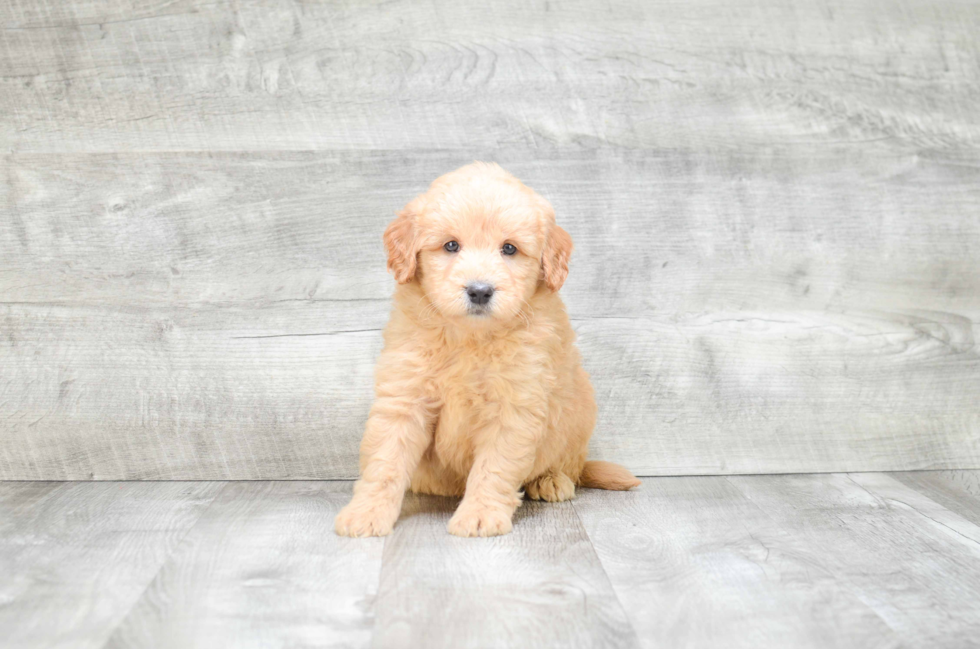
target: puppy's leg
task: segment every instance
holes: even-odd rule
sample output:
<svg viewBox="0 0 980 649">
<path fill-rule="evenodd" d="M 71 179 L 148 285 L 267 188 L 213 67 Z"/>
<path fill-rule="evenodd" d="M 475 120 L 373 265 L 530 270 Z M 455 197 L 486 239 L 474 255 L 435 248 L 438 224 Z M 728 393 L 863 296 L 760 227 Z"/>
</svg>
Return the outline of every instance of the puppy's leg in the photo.
<svg viewBox="0 0 980 649">
<path fill-rule="evenodd" d="M 398 516 L 411 475 L 431 440 L 430 428 L 434 415 L 424 404 L 424 398 L 398 397 L 378 397 L 371 411 L 361 447 L 361 477 L 355 485 L 352 501 L 340 511 L 335 520 L 335 530 L 339 535 L 360 537 L 365 536 L 383 536 L 390 532 Z"/>
<path fill-rule="evenodd" d="M 477 447 L 473 465 L 468 476 L 464 497 L 448 525 L 448 532 L 458 536 L 494 536 L 509 533 L 512 528 L 512 515 L 521 502 L 520 489 L 533 467 L 537 445 L 541 437 L 544 425 L 542 418 L 518 410 L 489 426 L 477 436 L 482 441 Z"/>
</svg>

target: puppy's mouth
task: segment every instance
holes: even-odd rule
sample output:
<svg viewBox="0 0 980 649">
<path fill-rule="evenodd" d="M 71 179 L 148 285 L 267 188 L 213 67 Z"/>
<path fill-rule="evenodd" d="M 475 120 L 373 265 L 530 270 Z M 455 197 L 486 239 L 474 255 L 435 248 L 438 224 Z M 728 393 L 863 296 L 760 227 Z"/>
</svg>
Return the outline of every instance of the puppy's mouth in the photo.
<svg viewBox="0 0 980 649">
<path fill-rule="evenodd" d="M 467 308 L 467 315 L 475 317 L 487 317 L 491 316 L 492 308 L 490 303 L 483 305 L 478 305 L 470 304 Z"/>
</svg>

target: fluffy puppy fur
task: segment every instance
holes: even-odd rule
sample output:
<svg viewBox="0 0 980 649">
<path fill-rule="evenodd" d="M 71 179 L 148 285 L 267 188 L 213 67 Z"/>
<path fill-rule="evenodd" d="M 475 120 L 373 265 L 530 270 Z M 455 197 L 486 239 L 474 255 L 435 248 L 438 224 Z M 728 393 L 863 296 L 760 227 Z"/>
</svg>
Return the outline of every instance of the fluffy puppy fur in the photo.
<svg viewBox="0 0 980 649">
<path fill-rule="evenodd" d="M 361 474 L 350 503 L 336 516 L 336 533 L 353 537 L 389 534 L 399 514 L 405 490 L 463 498 L 447 528 L 458 536 L 489 536 L 509 533 L 522 490 L 529 498 L 559 502 L 574 497 L 575 485 L 624 490 L 640 484 L 627 470 L 614 464 L 586 461 L 587 446 L 597 417 L 593 391 L 574 342 L 575 336 L 558 292 L 565 280 L 573 241 L 555 222 L 553 209 L 547 201 L 495 164 L 473 163 L 436 179 L 427 191 L 410 202 L 384 232 L 389 269 L 399 283 L 376 372 L 376 400 L 371 410 L 361 446 Z M 474 285 L 485 291 L 480 298 L 472 295 Z"/>
</svg>

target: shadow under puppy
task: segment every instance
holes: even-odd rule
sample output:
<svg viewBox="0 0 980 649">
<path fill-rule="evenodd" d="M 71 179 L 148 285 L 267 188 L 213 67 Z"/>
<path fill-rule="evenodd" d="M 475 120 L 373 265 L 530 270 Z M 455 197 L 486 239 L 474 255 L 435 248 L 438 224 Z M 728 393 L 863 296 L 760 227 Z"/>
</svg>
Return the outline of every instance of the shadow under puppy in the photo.
<svg viewBox="0 0 980 649">
<path fill-rule="evenodd" d="M 624 491 L 641 483 L 623 467 L 605 462 L 586 462 L 587 446 L 596 420 L 595 396 L 574 341 L 575 335 L 558 292 L 567 275 L 573 240 L 556 223 L 550 203 L 497 165 L 476 162 L 436 179 L 427 191 L 410 202 L 384 232 L 389 268 L 399 284 L 376 370 L 376 400 L 370 412 L 361 447 L 361 473 L 351 501 L 335 518 L 336 533 L 351 536 L 388 535 L 400 512 L 405 491 L 463 497 L 447 528 L 458 536 L 491 536 L 511 532 L 513 514 L 521 501 L 521 489 L 531 499 L 562 501 L 574 497 L 575 485 Z"/>
</svg>

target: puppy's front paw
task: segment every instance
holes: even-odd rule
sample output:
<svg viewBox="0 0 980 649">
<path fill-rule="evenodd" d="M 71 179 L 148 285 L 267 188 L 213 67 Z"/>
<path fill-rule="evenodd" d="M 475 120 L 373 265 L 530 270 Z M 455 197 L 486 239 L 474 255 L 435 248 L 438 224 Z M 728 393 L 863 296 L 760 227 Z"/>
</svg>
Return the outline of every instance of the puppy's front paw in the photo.
<svg viewBox="0 0 980 649">
<path fill-rule="evenodd" d="M 512 532 L 511 512 L 494 509 L 460 506 L 450 520 L 447 527 L 448 531 L 455 536 L 468 537 L 480 536 L 485 537 L 502 535 Z"/>
<path fill-rule="evenodd" d="M 384 536 L 390 533 L 399 513 L 397 508 L 390 504 L 384 503 L 359 502 L 355 500 L 350 503 L 341 510 L 335 518 L 335 530 L 338 535 L 353 537 Z"/>
</svg>

